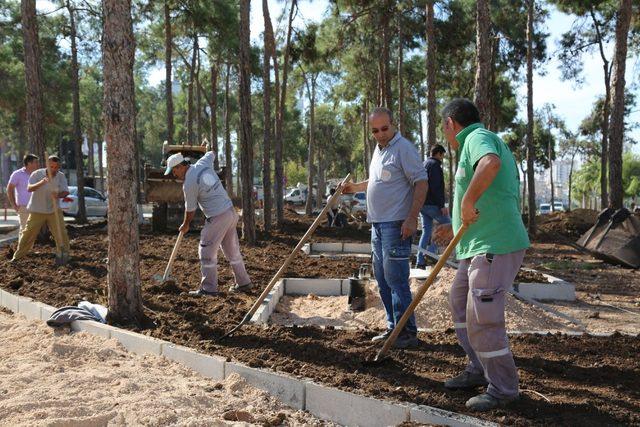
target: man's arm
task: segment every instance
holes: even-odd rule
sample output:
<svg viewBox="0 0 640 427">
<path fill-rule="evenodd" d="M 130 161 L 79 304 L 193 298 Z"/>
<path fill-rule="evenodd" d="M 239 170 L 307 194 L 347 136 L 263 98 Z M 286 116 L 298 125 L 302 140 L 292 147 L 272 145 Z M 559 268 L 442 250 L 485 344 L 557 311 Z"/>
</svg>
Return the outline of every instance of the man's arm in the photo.
<svg viewBox="0 0 640 427">
<path fill-rule="evenodd" d="M 494 180 L 501 166 L 501 160 L 496 154 L 487 154 L 478 161 L 474 174 L 468 188 L 463 197 L 461 203 L 461 218 L 463 223 L 468 225 L 473 223 L 477 220 L 478 214 L 476 210 L 475 205 L 478 200 L 491 184 Z"/>
<path fill-rule="evenodd" d="M 179 228 L 180 233 L 186 234 L 189 230 L 190 226 L 190 222 L 192 221 L 195 214 L 195 210 L 189 212 L 185 210 L 183 221 L 183 222 Z"/>
<path fill-rule="evenodd" d="M 368 180 L 367 180 L 356 183 L 350 182 L 349 182 L 344 185 L 342 189 L 342 193 L 347 194 L 355 193 L 357 192 L 366 191 L 367 189 L 368 184 Z"/>
<path fill-rule="evenodd" d="M 10 205 L 14 210 L 18 209 L 17 203 L 15 197 L 15 184 L 9 183 L 6 190 L 7 190 L 7 194 Z"/>
<path fill-rule="evenodd" d="M 48 177 L 44 177 L 44 178 L 37 182 L 32 184 L 30 182 L 27 187 L 28 192 L 34 192 L 49 182 L 49 181 Z"/>
<path fill-rule="evenodd" d="M 402 238 L 405 239 L 409 237 L 415 233 L 417 229 L 417 217 L 424 203 L 426 197 L 428 186 L 426 180 L 421 180 L 416 182 L 414 186 L 412 204 L 408 216 L 403 223 L 401 228 Z"/>
</svg>

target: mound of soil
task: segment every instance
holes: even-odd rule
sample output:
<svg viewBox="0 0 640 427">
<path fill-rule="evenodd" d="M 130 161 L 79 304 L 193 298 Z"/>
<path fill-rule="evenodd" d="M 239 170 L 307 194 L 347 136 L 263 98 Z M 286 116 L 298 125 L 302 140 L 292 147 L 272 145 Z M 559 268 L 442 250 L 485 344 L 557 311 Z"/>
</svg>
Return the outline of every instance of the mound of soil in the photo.
<svg viewBox="0 0 640 427">
<path fill-rule="evenodd" d="M 152 277 L 163 272 L 175 241 L 175 233 L 160 234 L 143 227 L 140 237 L 140 263 L 142 293 L 147 314 L 155 326 L 144 333 L 201 351 L 229 357 L 251 366 L 271 369 L 364 395 L 385 399 L 411 402 L 466 413 L 465 403 L 476 391 L 446 391 L 441 381 L 464 370 L 465 358 L 452 330 L 420 335 L 422 342 L 418 349 L 391 352 L 392 359 L 380 366 L 367 366 L 362 362 L 371 358 L 379 348 L 371 344 L 372 331 L 342 331 L 329 328 L 271 326 L 267 328 L 248 324 L 232 337 L 220 342 L 214 341 L 240 321 L 306 230 L 312 220 L 303 216 L 297 221 L 287 222 L 283 230 L 273 232 L 253 247 L 242 245 L 242 252 L 250 275 L 257 286 L 247 294 L 234 294 L 226 292 L 233 284 L 232 272 L 223 256 L 219 256 L 220 296 L 203 298 L 191 297 L 185 292 L 197 288 L 200 276 L 197 251 L 199 235 L 193 232 L 187 235 L 173 269 L 175 284 L 162 287 Z M 511 339 L 512 349 L 520 370 L 521 388 L 543 393 L 551 402 L 525 392 L 522 399 L 508 408 L 492 411 L 483 417 L 508 425 L 554 425 L 565 424 L 591 426 L 640 423 L 640 371 L 637 355 L 640 351 L 640 338 L 623 336 L 601 337 L 551 335 L 547 336 L 519 336 Z M 59 268 L 55 266 L 53 248 L 37 245 L 31 256 L 10 265 L 6 259 L 7 247 L 0 251 L 0 286 L 6 288 L 22 279 L 18 293 L 55 306 L 74 305 L 83 299 L 107 305 L 107 235 L 104 229 L 70 228 L 72 258 L 70 264 Z M 300 254 L 285 273 L 285 277 L 343 277 L 357 268 L 362 261 L 356 258 L 312 259 Z M 367 231 L 354 229 L 338 230 L 320 227 L 312 241 L 368 241 Z"/>
<path fill-rule="evenodd" d="M 549 282 L 547 278 L 541 273 L 533 271 L 528 270 L 524 270 L 520 269 L 514 281 L 518 283 L 540 283 L 544 284 Z"/>
<path fill-rule="evenodd" d="M 538 233 L 537 239 L 551 241 L 558 240 L 558 235 L 571 240 L 576 240 L 592 227 L 595 223 L 599 211 L 584 209 L 576 209 L 569 212 L 554 212 L 547 215 L 542 215 L 537 217 Z"/>
</svg>

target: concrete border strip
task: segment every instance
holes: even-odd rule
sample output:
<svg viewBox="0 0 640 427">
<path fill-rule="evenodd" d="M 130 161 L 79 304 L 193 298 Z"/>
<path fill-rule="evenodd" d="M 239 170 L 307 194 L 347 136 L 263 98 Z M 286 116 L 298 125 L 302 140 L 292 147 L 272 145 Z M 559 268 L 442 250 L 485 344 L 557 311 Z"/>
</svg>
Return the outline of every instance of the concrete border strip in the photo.
<svg viewBox="0 0 640 427">
<path fill-rule="evenodd" d="M 162 355 L 168 359 L 182 364 L 190 368 L 203 376 L 217 380 L 225 380 L 225 358 L 214 356 L 205 355 L 197 352 L 187 347 L 171 344 L 173 343 L 164 343 L 162 346 Z"/>
<path fill-rule="evenodd" d="M 328 419 L 344 425 L 355 426 L 382 426 L 397 425 L 410 420 L 409 407 L 362 396 L 324 386 L 311 382 L 306 382 L 307 403 L 306 410 L 319 418 Z"/>
<path fill-rule="evenodd" d="M 29 320 L 40 320 L 41 314 L 41 308 L 35 300 L 34 302 L 31 298 L 20 296 L 18 298 L 18 312 L 23 315 Z"/>
<path fill-rule="evenodd" d="M 307 405 L 306 398 L 306 382 L 293 377 L 247 366 L 239 363 L 230 362 L 226 362 L 225 367 L 225 378 L 234 373 L 236 373 L 243 377 L 248 383 L 269 393 L 277 398 L 284 403 L 296 409 L 305 410 Z"/>
<path fill-rule="evenodd" d="M 461 414 L 427 406 L 421 405 L 415 405 L 410 407 L 410 421 L 420 423 L 442 425 L 457 427 L 470 427 L 474 426 L 483 427 L 496 427 L 499 425 L 492 422 Z"/>
</svg>

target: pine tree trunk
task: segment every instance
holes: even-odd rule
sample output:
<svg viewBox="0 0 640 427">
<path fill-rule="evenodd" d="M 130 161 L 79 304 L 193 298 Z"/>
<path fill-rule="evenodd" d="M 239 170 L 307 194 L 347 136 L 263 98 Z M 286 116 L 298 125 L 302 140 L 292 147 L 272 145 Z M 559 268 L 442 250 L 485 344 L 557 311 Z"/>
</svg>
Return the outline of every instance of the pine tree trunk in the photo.
<svg viewBox="0 0 640 427">
<path fill-rule="evenodd" d="M 313 209 L 313 181 L 314 175 L 313 170 L 314 166 L 315 134 L 315 77 L 311 75 L 311 84 L 309 89 L 309 83 L 307 80 L 307 90 L 308 92 L 310 105 L 308 135 L 309 135 L 308 146 L 308 156 L 307 169 L 308 177 L 307 182 L 308 192 L 305 207 L 305 211 L 306 215 L 312 215 Z"/>
<path fill-rule="evenodd" d="M 99 164 L 98 165 L 100 181 L 100 189 L 103 194 L 104 194 L 106 188 L 105 185 L 104 177 L 103 156 L 103 139 L 99 137 L 98 142 L 98 160 Z"/>
<path fill-rule="evenodd" d="M 121 184 L 135 180 L 135 165 L 132 153 L 136 150 L 134 136 L 135 109 L 133 87 L 133 71 L 135 44 L 131 16 L 131 0 L 103 0 L 104 24 L 102 45 L 103 53 L 104 85 L 104 122 L 108 161 L 109 183 L 108 272 L 108 288 L 109 318 L 119 323 L 139 322 L 143 320 L 142 301 L 140 288 L 139 251 L 139 241 L 136 205 L 136 194 L 134 186 Z"/>
<path fill-rule="evenodd" d="M 427 56 L 426 60 L 427 66 L 427 151 L 426 155 L 429 155 L 431 149 L 436 143 L 437 112 L 436 111 L 436 74 L 435 70 L 436 58 L 436 48 L 434 22 L 434 4 L 435 0 L 427 0 L 426 12 L 427 20 L 426 24 L 427 32 Z M 423 159 L 425 157 L 423 152 Z"/>
<path fill-rule="evenodd" d="M 194 132 L 193 128 L 194 122 L 194 95 L 195 75 L 197 55 L 198 45 L 198 36 L 194 34 L 193 39 L 192 58 L 191 62 L 187 96 L 187 145 L 194 145 Z"/>
<path fill-rule="evenodd" d="M 528 0 L 527 31 L 527 129 L 526 133 L 527 148 L 526 152 L 527 172 L 528 200 L 528 230 L 531 235 L 536 235 L 536 221 L 535 186 L 534 165 L 535 157 L 534 134 L 533 92 L 533 32 L 534 10 L 534 0 Z"/>
<path fill-rule="evenodd" d="M 225 180 L 227 187 L 227 191 L 230 197 L 234 197 L 233 180 L 233 167 L 232 150 L 231 139 L 230 116 L 230 107 L 229 103 L 230 99 L 230 80 L 231 64 L 227 63 L 225 79 L 225 100 L 224 104 L 225 138 L 225 144 L 224 148 L 225 154 L 225 162 L 226 166 L 225 173 Z"/>
<path fill-rule="evenodd" d="M 209 103 L 210 113 L 210 149 L 215 153 L 214 166 L 214 170 L 219 170 L 219 155 L 218 136 L 217 113 L 218 82 L 219 69 L 220 65 L 218 61 L 212 61 L 210 72 L 211 92 L 210 105 Z"/>
<path fill-rule="evenodd" d="M 369 164 L 371 156 L 369 148 L 368 137 L 368 102 L 366 98 L 364 99 L 363 108 L 362 120 L 363 130 L 363 167 L 364 177 L 368 179 Z"/>
<path fill-rule="evenodd" d="M 264 229 L 267 234 L 271 229 L 271 209 L 272 205 L 271 194 L 271 136 L 272 132 L 271 125 L 271 83 L 270 78 L 271 68 L 270 66 L 272 53 L 274 49 L 271 45 L 273 37 L 267 0 L 262 1 L 263 16 L 265 29 L 264 34 L 263 76 L 263 102 L 264 118 L 263 141 L 263 161 L 262 166 L 263 198 L 263 207 Z"/>
<path fill-rule="evenodd" d="M 555 141 L 551 133 L 551 126 L 549 123 L 549 127 L 548 131 L 551 138 L 549 142 L 548 151 L 549 171 L 550 177 L 551 201 L 550 199 L 551 205 L 551 212 L 555 212 L 555 193 L 553 175 L 553 166 L 554 144 Z"/>
<path fill-rule="evenodd" d="M 403 72 L 403 36 L 401 24 L 401 14 L 398 14 L 397 20 L 398 42 L 397 76 L 398 98 L 398 129 L 400 134 L 404 135 L 406 131 L 405 127 L 404 106 L 404 95 Z"/>
<path fill-rule="evenodd" d="M 600 27 L 600 23 L 597 19 L 592 8 L 590 12 L 596 32 L 596 39 L 598 44 L 603 66 L 605 89 L 605 96 L 601 120 L 601 141 L 600 164 L 601 168 L 600 185 L 600 208 L 603 209 L 608 206 L 608 183 L 607 176 L 609 129 L 609 123 L 611 96 L 611 71 L 609 62 L 604 53 L 604 42 Z"/>
<path fill-rule="evenodd" d="M 292 24 L 297 4 L 297 0 L 292 0 L 288 21 L 288 25 L 282 70 L 282 75 L 281 92 L 278 100 L 279 104 L 277 109 L 276 122 L 275 163 L 275 174 L 276 214 L 277 224 L 280 229 L 284 223 L 284 174 L 283 159 L 284 121 L 286 110 L 286 96 L 291 44 Z"/>
<path fill-rule="evenodd" d="M 326 192 L 326 188 L 324 176 L 324 157 L 322 147 L 315 147 L 318 168 L 317 175 L 317 183 L 316 204 L 317 208 L 321 209 L 323 205 L 323 199 Z M 317 143 L 320 141 L 316 141 L 316 145 Z"/>
<path fill-rule="evenodd" d="M 491 27 L 489 0 L 477 0 L 476 33 L 476 67 L 474 97 L 475 103 L 480 113 L 481 120 L 485 122 L 490 118 L 490 95 L 489 91 L 491 62 Z"/>
<path fill-rule="evenodd" d="M 201 69 L 200 52 L 198 48 L 196 55 L 195 71 L 194 75 L 195 89 L 195 123 L 196 127 L 195 136 L 195 141 L 198 146 L 202 144 L 202 124 L 201 122 L 203 109 L 202 104 L 201 88 L 199 83 L 200 69 Z"/>
<path fill-rule="evenodd" d="M 628 34 L 632 12 L 631 0 L 620 0 L 616 24 L 616 42 L 614 62 L 612 110 L 611 117 L 609 149 L 609 176 L 610 200 L 609 205 L 615 209 L 623 208 L 624 193 L 622 175 L 622 159 L 624 127 L 625 70 L 626 66 L 627 46 Z"/>
<path fill-rule="evenodd" d="M 71 67 L 72 106 L 74 149 L 76 169 L 78 208 L 76 219 L 77 223 L 83 224 L 87 222 L 86 208 L 84 190 L 84 173 L 83 166 L 82 139 L 80 117 L 80 105 L 79 98 L 80 94 L 79 85 L 79 68 L 77 56 L 78 56 L 76 39 L 75 11 L 71 6 L 69 0 L 67 0 L 66 7 L 69 14 L 70 24 L 70 31 L 72 60 Z"/>
<path fill-rule="evenodd" d="M 417 101 L 419 108 L 418 120 L 419 122 L 419 139 L 421 158 L 420 156 L 421 161 L 425 161 L 425 144 L 423 132 L 424 129 L 422 113 L 422 104 L 421 100 L 420 91 L 417 91 Z"/>
<path fill-rule="evenodd" d="M 173 101 L 172 92 L 172 30 L 169 2 L 165 0 L 164 9 L 165 48 L 165 87 L 166 109 L 167 131 L 167 141 L 169 145 L 173 145 L 174 123 Z"/>
<path fill-rule="evenodd" d="M 574 166 L 574 161 L 576 153 L 575 150 L 573 154 L 572 154 L 570 167 L 568 183 L 568 204 L 567 211 L 570 212 L 572 207 L 572 181 Z"/>
<path fill-rule="evenodd" d="M 251 68 L 250 45 L 250 0 L 240 0 L 240 26 L 239 37 L 240 41 L 239 58 L 240 65 L 239 80 L 240 126 L 241 130 L 239 140 L 240 144 L 242 167 L 242 174 L 243 238 L 251 245 L 256 244 L 255 216 L 253 198 L 253 145 L 251 115 L 251 97 L 250 88 Z"/>
<path fill-rule="evenodd" d="M 44 131 L 43 124 L 44 120 L 41 75 L 40 52 L 35 0 L 21 0 L 21 7 L 24 56 L 24 62 L 26 89 L 26 121 L 27 135 L 31 152 L 39 157 L 43 166 L 45 161 L 45 152 Z"/>
<path fill-rule="evenodd" d="M 93 132 L 93 128 L 91 126 L 87 128 L 88 156 L 88 174 L 95 182 L 95 159 L 94 144 L 95 136 Z M 94 188 L 96 188 L 94 181 Z"/>
<path fill-rule="evenodd" d="M 382 60 L 382 92 L 383 106 L 391 110 L 393 105 L 392 100 L 391 90 L 390 55 L 389 49 L 390 43 L 390 34 L 391 30 L 389 27 L 389 18 L 387 13 L 383 13 L 383 40 L 381 60 Z"/>
</svg>

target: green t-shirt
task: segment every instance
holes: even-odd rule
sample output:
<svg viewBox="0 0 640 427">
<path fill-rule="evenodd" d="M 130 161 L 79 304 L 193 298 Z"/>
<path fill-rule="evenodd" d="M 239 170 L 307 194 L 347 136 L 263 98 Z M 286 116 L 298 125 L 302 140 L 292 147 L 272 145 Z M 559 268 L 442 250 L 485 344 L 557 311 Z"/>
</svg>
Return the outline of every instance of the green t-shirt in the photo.
<svg viewBox="0 0 640 427">
<path fill-rule="evenodd" d="M 494 180 L 475 204 L 480 213 L 477 221 L 469 227 L 457 246 L 456 250 L 458 259 L 466 259 L 483 253 L 504 254 L 528 248 L 530 244 L 528 236 L 521 217 L 519 192 L 520 182 L 516 162 L 508 146 L 495 134 L 485 129 L 481 123 L 476 123 L 466 127 L 455 136 L 459 144 L 459 163 L 455 178 L 455 188 L 452 220 L 454 230 L 458 230 L 462 224 L 460 211 L 462 199 L 471 181 L 478 161 L 487 154 L 494 154 L 500 158 L 501 166 Z"/>
</svg>

